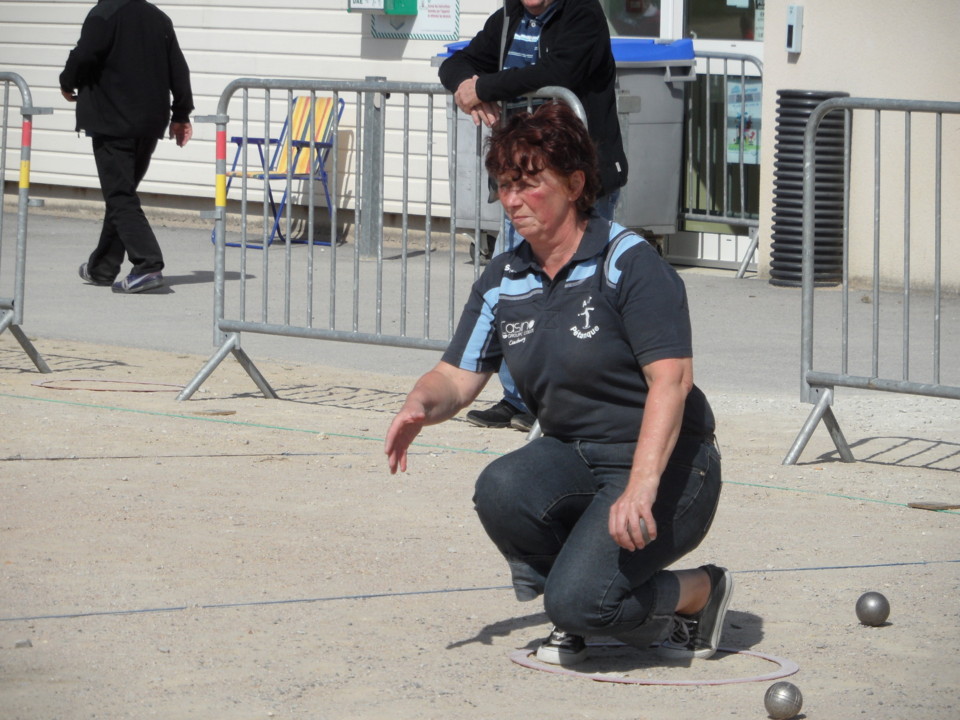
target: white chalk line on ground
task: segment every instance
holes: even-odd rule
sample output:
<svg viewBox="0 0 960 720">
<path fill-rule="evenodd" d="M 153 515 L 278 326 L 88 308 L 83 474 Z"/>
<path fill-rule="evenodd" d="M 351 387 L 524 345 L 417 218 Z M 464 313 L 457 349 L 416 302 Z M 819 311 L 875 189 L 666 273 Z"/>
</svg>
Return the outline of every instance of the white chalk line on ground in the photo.
<svg viewBox="0 0 960 720">
<path fill-rule="evenodd" d="M 689 686 L 720 685 L 770 681 L 793 675 L 799 671 L 799 665 L 794 661 L 755 651 L 719 647 L 717 652 L 756 658 L 775 664 L 779 667 L 767 674 L 740 677 L 713 679 L 676 679 L 639 678 L 595 672 L 589 673 L 540 662 L 536 658 L 535 653 L 525 649 L 512 652 L 509 659 L 521 666 L 549 673 L 571 676 L 601 682 L 624 684 L 647 685 Z M 613 648 L 622 647 L 622 643 L 588 643 L 588 647 L 599 648 Z"/>
</svg>

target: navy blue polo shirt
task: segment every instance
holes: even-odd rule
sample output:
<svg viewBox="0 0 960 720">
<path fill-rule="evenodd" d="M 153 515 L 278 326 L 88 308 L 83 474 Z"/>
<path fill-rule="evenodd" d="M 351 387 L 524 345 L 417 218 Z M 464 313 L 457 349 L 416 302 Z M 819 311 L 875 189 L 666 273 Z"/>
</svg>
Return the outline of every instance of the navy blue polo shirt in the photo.
<svg viewBox="0 0 960 720">
<path fill-rule="evenodd" d="M 636 442 L 648 389 L 640 367 L 661 359 L 692 357 L 692 339 L 685 287 L 675 270 L 640 236 L 593 213 L 576 254 L 552 281 L 542 270 L 526 242 L 494 258 L 473 287 L 453 339 L 442 360 L 472 372 L 495 372 L 505 360 L 525 403 L 539 421 L 544 434 L 562 439 L 602 442 Z M 714 433 L 714 418 L 704 395 L 696 386 L 687 398 L 681 432 L 700 436 Z"/>
</svg>

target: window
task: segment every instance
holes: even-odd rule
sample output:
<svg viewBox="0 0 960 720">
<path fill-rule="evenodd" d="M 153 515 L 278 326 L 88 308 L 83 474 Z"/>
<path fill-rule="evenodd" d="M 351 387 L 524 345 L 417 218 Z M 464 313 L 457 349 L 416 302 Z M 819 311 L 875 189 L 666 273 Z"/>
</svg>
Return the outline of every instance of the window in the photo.
<svg viewBox="0 0 960 720">
<path fill-rule="evenodd" d="M 763 37 L 763 20 L 765 0 L 687 0 L 686 26 L 686 34 L 700 39 L 762 41 Z"/>
<path fill-rule="evenodd" d="M 610 28 L 611 36 L 625 36 L 655 38 L 660 38 L 661 16 L 661 0 L 601 0 Z"/>
</svg>

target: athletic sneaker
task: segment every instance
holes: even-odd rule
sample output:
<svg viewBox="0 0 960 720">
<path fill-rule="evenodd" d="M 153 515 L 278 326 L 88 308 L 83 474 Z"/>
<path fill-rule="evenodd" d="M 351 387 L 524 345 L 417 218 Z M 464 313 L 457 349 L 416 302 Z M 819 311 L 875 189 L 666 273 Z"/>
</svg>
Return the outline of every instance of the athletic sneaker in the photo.
<svg viewBox="0 0 960 720">
<path fill-rule="evenodd" d="M 586 644 L 582 636 L 571 634 L 554 627 L 547 639 L 541 644 L 536 653 L 537 659 L 546 663 L 563 666 L 570 666 L 580 663 L 587 658 Z"/>
<path fill-rule="evenodd" d="M 79 276 L 85 281 L 90 284 L 98 286 L 108 286 L 112 285 L 113 280 L 108 280 L 104 281 L 93 278 L 88 269 L 88 263 L 85 262 L 79 266 Z"/>
<path fill-rule="evenodd" d="M 519 412 L 510 419 L 510 427 L 523 432 L 529 432 L 532 428 L 536 420 L 532 414 L 524 412 Z"/>
<path fill-rule="evenodd" d="M 692 615 L 675 614 L 672 628 L 668 637 L 658 648 L 658 652 L 665 657 L 676 658 L 708 658 L 716 654 L 727 609 L 733 590 L 733 580 L 728 570 L 714 565 L 705 565 L 700 568 L 709 574 L 711 585 L 711 590 L 706 604 L 702 610 Z"/>
<path fill-rule="evenodd" d="M 480 411 L 475 410 L 469 411 L 466 415 L 467 421 L 477 426 L 491 428 L 505 428 L 510 426 L 510 422 L 514 417 L 522 412 L 509 402 L 505 400 L 501 400 L 500 402 L 486 410 Z"/>
<path fill-rule="evenodd" d="M 164 283 L 161 271 L 138 275 L 130 274 L 120 281 L 113 283 L 112 288 L 113 292 L 120 293 L 137 293 L 161 287 Z"/>
</svg>

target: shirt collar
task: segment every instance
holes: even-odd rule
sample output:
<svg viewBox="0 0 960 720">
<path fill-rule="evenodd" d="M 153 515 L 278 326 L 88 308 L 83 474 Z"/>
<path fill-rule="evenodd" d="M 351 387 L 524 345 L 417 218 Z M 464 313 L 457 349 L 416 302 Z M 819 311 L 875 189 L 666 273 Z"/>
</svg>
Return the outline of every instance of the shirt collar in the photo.
<svg viewBox="0 0 960 720">
<path fill-rule="evenodd" d="M 601 253 L 609 242 L 610 228 L 610 221 L 599 216 L 595 209 L 590 209 L 588 224 L 577 250 L 572 258 L 572 262 L 578 262 L 589 259 Z"/>
</svg>

